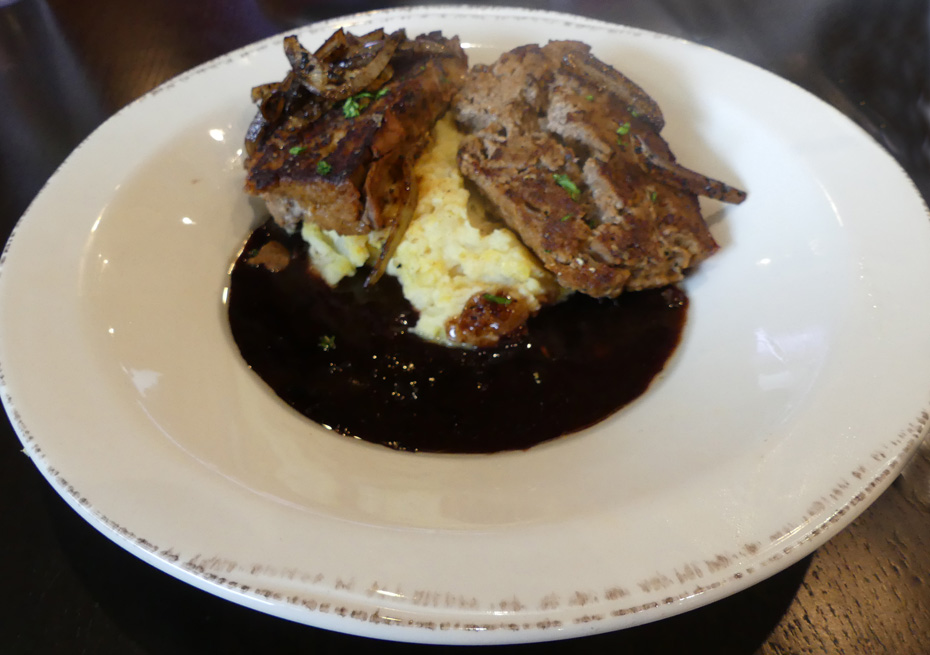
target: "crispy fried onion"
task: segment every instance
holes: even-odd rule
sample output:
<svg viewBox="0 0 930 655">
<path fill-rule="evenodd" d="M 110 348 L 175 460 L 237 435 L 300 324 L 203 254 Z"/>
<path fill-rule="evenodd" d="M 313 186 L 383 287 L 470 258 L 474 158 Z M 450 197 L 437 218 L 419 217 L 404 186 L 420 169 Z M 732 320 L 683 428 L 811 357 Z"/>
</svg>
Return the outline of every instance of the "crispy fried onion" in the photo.
<svg viewBox="0 0 930 655">
<path fill-rule="evenodd" d="M 397 30 L 387 36 L 381 28 L 358 38 L 339 28 L 316 53 L 311 53 L 299 43 L 296 36 L 289 36 L 284 39 L 284 51 L 294 74 L 301 84 L 313 93 L 331 101 L 343 100 L 364 90 L 381 76 L 399 45 L 407 39 L 404 30 Z"/>
</svg>

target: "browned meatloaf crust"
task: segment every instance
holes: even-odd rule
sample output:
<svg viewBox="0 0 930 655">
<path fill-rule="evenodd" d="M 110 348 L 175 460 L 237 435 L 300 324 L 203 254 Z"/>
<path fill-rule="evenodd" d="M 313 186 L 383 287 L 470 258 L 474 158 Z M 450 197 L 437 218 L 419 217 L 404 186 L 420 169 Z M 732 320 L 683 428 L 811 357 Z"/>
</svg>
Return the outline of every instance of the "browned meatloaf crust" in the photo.
<svg viewBox="0 0 930 655">
<path fill-rule="evenodd" d="M 624 291 L 663 286 L 681 280 L 685 271 L 718 249 L 700 213 L 698 194 L 737 204 L 745 198 L 744 192 L 679 166 L 659 132 L 665 123 L 658 105 L 640 87 L 590 54 L 588 45 L 565 41 L 519 47 L 501 56 L 492 66 L 474 66 L 454 104 L 457 121 L 469 132 L 459 151 L 460 168 L 496 211 L 565 287 L 600 297 L 613 297 Z"/>
<path fill-rule="evenodd" d="M 408 39 L 402 29 L 389 35 L 380 30 L 360 37 L 339 31 L 313 55 L 302 48 L 294 36 L 285 39 L 285 50 L 293 68 L 283 82 L 257 87 L 252 94 L 261 107 L 245 141 L 248 149 L 246 191 L 264 199 L 275 221 L 291 231 L 304 219 L 343 234 L 360 234 L 385 227 L 392 217 L 391 203 L 409 204 L 412 182 L 407 178 L 412 160 L 421 150 L 435 121 L 446 111 L 466 72 L 466 59 L 457 39 L 447 39 L 436 33 Z"/>
</svg>

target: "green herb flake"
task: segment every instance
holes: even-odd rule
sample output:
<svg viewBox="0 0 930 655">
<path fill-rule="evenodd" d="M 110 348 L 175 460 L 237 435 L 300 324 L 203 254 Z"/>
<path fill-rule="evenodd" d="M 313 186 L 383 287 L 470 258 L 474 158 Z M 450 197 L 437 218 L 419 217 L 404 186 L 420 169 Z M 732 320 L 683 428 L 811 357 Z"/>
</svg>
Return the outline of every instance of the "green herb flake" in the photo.
<svg viewBox="0 0 930 655">
<path fill-rule="evenodd" d="M 357 94 L 347 99 L 343 102 L 342 109 L 343 113 L 346 118 L 353 118 L 358 117 L 364 108 L 360 101 L 364 99 L 370 100 L 377 97 L 381 97 L 380 95 L 376 96 L 371 93 L 366 91 Z M 386 89 L 381 89 L 386 93 Z"/>
<path fill-rule="evenodd" d="M 342 106 L 343 115 L 347 118 L 354 118 L 360 115 L 361 108 L 356 97 L 350 97 L 345 100 Z"/>
<path fill-rule="evenodd" d="M 335 349 L 335 336 L 329 335 L 325 335 L 319 338 L 318 345 L 323 351 L 329 351 Z"/>
<path fill-rule="evenodd" d="M 378 92 L 374 95 L 375 99 L 379 99 L 385 95 L 389 92 L 389 88 L 385 87 L 377 91 Z"/>
<path fill-rule="evenodd" d="M 595 100 L 594 99 L 594 96 L 590 94 L 589 94 L 585 96 L 586 100 L 591 101 Z"/>
<path fill-rule="evenodd" d="M 618 135 L 622 136 L 626 135 L 630 132 L 631 126 L 630 122 L 625 122 L 618 127 L 616 131 Z"/>
<path fill-rule="evenodd" d="M 320 175 L 327 175 L 332 170 L 332 166 L 324 160 L 318 162 L 316 168 L 316 172 Z"/>
<path fill-rule="evenodd" d="M 513 300 L 509 298 L 488 293 L 484 293 L 482 297 L 486 300 L 498 304 L 507 305 L 512 304 Z"/>
<path fill-rule="evenodd" d="M 568 192 L 572 201 L 576 200 L 580 194 L 580 191 L 577 185 L 572 181 L 568 175 L 562 174 L 554 174 L 553 177 L 557 184 Z"/>
<path fill-rule="evenodd" d="M 565 222 L 571 219 L 574 216 L 571 214 L 567 214 L 560 219 L 561 222 Z"/>
<path fill-rule="evenodd" d="M 658 198 L 658 193 L 654 190 L 650 192 L 649 197 L 651 201 L 653 203 L 657 202 Z"/>
<path fill-rule="evenodd" d="M 638 118 L 640 114 L 639 113 L 636 109 L 632 107 L 628 107 L 628 111 L 632 117 L 637 118 Z"/>
<path fill-rule="evenodd" d="M 305 151 L 307 147 L 303 146 L 295 146 L 293 147 L 292 147 L 288 150 L 289 154 L 294 155 L 298 155 Z"/>
</svg>

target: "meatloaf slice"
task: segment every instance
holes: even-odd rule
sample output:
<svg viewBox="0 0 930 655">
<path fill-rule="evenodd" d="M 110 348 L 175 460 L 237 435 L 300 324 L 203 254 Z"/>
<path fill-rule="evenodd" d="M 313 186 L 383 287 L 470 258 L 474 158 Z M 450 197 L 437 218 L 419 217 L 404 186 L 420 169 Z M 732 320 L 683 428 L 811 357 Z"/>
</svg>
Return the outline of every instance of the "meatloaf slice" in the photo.
<svg viewBox="0 0 930 655">
<path fill-rule="evenodd" d="M 260 102 L 260 110 L 249 132 L 246 191 L 263 199 L 276 222 L 291 231 L 306 219 L 342 234 L 361 234 L 386 227 L 386 219 L 402 212 L 386 206 L 400 198 L 404 204 L 415 202 L 407 182 L 403 194 L 385 178 L 386 171 L 410 171 L 410 166 L 397 163 L 415 157 L 425 143 L 432 125 L 446 110 L 464 78 L 467 60 L 457 40 L 430 33 L 410 40 L 400 31 L 390 35 L 380 33 L 358 37 L 339 31 L 312 56 L 294 40 L 284 43 L 293 68 L 290 74 L 270 91 L 261 87 L 252 93 Z M 362 88 L 336 78 L 355 67 L 366 84 Z M 374 180 L 367 180 L 373 169 L 376 173 Z M 381 66 L 378 72 L 364 67 Z M 375 165 L 384 158 L 386 165 Z M 374 189 L 384 193 L 367 193 Z"/>
<path fill-rule="evenodd" d="M 527 45 L 504 54 L 494 65 L 471 71 L 454 106 L 457 119 L 470 133 L 459 150 L 461 172 L 478 187 L 500 216 L 555 275 L 563 286 L 597 297 L 613 297 L 622 292 L 666 285 L 681 280 L 685 271 L 718 249 L 700 213 L 697 196 L 704 195 L 728 202 L 742 202 L 745 193 L 680 166 L 658 133 L 665 121 L 655 101 L 625 76 L 591 56 L 587 45 L 575 42 L 553 42 L 543 47 Z"/>
</svg>

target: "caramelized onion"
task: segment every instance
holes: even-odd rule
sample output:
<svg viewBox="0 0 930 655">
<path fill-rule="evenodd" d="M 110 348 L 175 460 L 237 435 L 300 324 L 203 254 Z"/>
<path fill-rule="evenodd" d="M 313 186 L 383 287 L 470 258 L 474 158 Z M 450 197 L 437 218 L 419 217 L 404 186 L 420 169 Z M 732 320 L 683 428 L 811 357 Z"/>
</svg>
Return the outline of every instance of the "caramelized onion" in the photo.
<svg viewBox="0 0 930 655">
<path fill-rule="evenodd" d="M 346 34 L 344 30 L 340 28 L 330 36 L 324 44 L 317 50 L 316 55 L 317 58 L 324 61 L 332 59 L 339 56 L 339 51 L 348 47 L 348 43 Z"/>
<path fill-rule="evenodd" d="M 266 133 L 267 123 L 261 113 L 262 112 L 258 112 L 247 129 L 244 141 L 246 153 L 250 158 L 255 153 L 262 142 Z"/>
<path fill-rule="evenodd" d="M 637 151 L 642 155 L 644 164 L 656 178 L 669 185 L 698 195 L 737 205 L 746 199 L 746 192 L 691 170 L 655 152 L 656 151 L 647 145 L 647 140 L 636 133 L 633 137 L 637 143 Z"/>
<path fill-rule="evenodd" d="M 302 84 L 315 94 L 332 101 L 344 100 L 362 91 L 380 77 L 398 46 L 405 38 L 404 30 L 399 30 L 381 39 L 370 40 L 358 39 L 350 42 L 341 29 L 323 45 L 317 54 L 312 54 L 301 45 L 295 36 L 285 37 L 284 49 L 293 71 Z M 335 64 L 329 60 L 334 56 L 339 58 Z"/>
<path fill-rule="evenodd" d="M 278 89 L 274 89 L 262 100 L 259 106 L 259 110 L 260 114 L 266 121 L 271 122 L 277 121 L 281 117 L 284 112 L 286 102 L 285 95 Z"/>
<path fill-rule="evenodd" d="M 401 241 L 413 217 L 418 197 L 418 186 L 413 170 L 412 157 L 408 157 L 398 151 L 394 151 L 373 163 L 365 182 L 365 189 L 367 198 L 366 217 L 377 229 L 387 227 L 388 234 L 377 260 L 365 282 L 366 288 L 374 285 L 382 276 Z"/>
<path fill-rule="evenodd" d="M 268 83 L 259 85 L 252 88 L 251 93 L 251 99 L 254 104 L 262 104 L 271 95 L 281 87 L 282 83 L 275 82 L 273 83 Z"/>
<path fill-rule="evenodd" d="M 269 133 L 278 127 L 286 120 L 292 117 L 308 122 L 314 121 L 331 107 L 331 103 L 311 94 L 305 90 L 293 72 L 289 72 L 282 82 L 265 84 L 254 87 L 251 92 L 252 101 L 258 104 L 259 110 L 248 128 L 245 141 L 248 154 L 252 154 L 259 144 L 263 143 Z"/>
<path fill-rule="evenodd" d="M 284 38 L 284 51 L 294 73 L 307 88 L 319 94 L 319 89 L 325 86 L 327 82 L 324 68 L 320 61 L 300 44 L 296 37 L 292 35 Z"/>
</svg>

